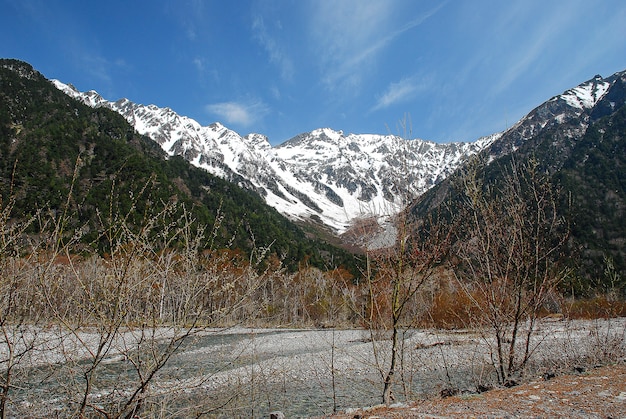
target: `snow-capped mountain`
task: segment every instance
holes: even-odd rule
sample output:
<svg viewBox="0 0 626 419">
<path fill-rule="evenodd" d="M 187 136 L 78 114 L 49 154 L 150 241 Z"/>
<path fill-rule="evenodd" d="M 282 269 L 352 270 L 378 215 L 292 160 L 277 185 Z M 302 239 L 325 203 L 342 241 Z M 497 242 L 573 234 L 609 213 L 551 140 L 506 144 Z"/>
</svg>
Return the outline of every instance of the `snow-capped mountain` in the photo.
<svg viewBox="0 0 626 419">
<path fill-rule="evenodd" d="M 286 185 L 294 185 L 288 192 L 297 197 L 303 191 L 305 197 L 313 197 L 314 201 L 306 203 L 309 216 L 319 216 L 325 224 L 329 224 L 340 230 L 345 229 L 353 219 L 365 216 L 394 214 L 401 209 L 410 201 L 447 176 L 469 156 L 479 151 L 496 137 L 487 138 L 475 143 L 461 143 L 439 144 L 418 139 L 406 140 L 398 136 L 388 135 L 345 134 L 329 129 L 320 129 L 302 134 L 274 148 L 275 155 L 285 164 L 274 166 L 280 178 L 287 180 Z M 329 223 L 324 214 L 331 214 L 334 224 Z"/>
<path fill-rule="evenodd" d="M 511 179 L 514 164 L 519 169 L 526 167 L 536 167 L 541 180 L 554 188 L 551 203 L 556 214 L 567 222 L 567 244 L 561 248 L 559 254 L 546 255 L 547 259 L 564 262 L 576 284 L 571 284 L 573 293 L 593 295 L 598 289 L 614 287 L 612 280 L 602 285 L 602 277 L 607 282 L 606 267 L 609 260 L 615 272 L 626 273 L 626 224 L 624 220 L 626 205 L 626 189 L 623 184 L 626 179 L 626 70 L 605 78 L 597 76 L 539 105 L 480 154 L 485 166 L 478 168 L 478 173 L 490 191 L 484 195 L 487 199 L 501 191 L 521 185 Z M 458 189 L 464 173 L 460 170 L 433 187 L 412 204 L 407 212 L 411 221 L 421 219 L 445 205 L 445 211 L 453 211 L 452 218 L 463 215 L 463 198 Z M 536 196 L 523 201 L 528 191 L 515 191 L 515 199 L 531 207 L 537 205 Z M 528 177 L 524 182 L 534 183 L 538 178 Z"/>
<path fill-rule="evenodd" d="M 159 144 L 170 155 L 181 155 L 194 165 L 203 168 L 216 175 L 258 192 L 264 197 L 267 203 L 292 219 L 310 221 L 330 227 L 336 233 L 343 233 L 358 217 L 391 215 L 403 208 L 408 202 L 454 171 L 467 157 L 481 150 L 501 135 L 496 134 L 471 143 L 456 143 L 440 144 L 419 139 L 407 140 L 394 135 L 348 134 L 326 128 L 299 135 L 277 147 L 272 147 L 265 136 L 258 134 L 242 136 L 218 123 L 203 127 L 196 120 L 176 114 L 173 110 L 152 105 L 145 106 L 122 99 L 115 102 L 108 101 L 93 90 L 82 94 L 72 86 L 53 80 L 57 88 L 93 107 L 107 107 L 123 115 L 139 133 L 147 135 Z"/>
<path fill-rule="evenodd" d="M 490 154 L 495 157 L 514 151 L 529 139 L 535 138 L 542 132 L 553 132 L 561 139 L 571 139 L 580 137 L 585 131 L 591 121 L 602 113 L 601 101 L 607 97 L 614 83 L 622 83 L 625 72 L 606 78 L 597 75 L 591 79 L 550 99 L 537 107 L 510 128 L 496 141 L 488 147 Z M 606 105 L 610 107 L 615 105 L 608 101 Z M 555 144 L 559 141 L 555 137 Z"/>
<path fill-rule="evenodd" d="M 601 116 L 603 107 L 607 109 L 624 98 L 609 98 L 612 84 L 623 82 L 623 72 L 604 79 L 598 76 L 544 102 L 503 133 L 497 133 L 470 143 L 452 143 L 442 144 L 416 139 L 407 140 L 394 135 L 347 134 L 327 128 L 301 134 L 278 146 L 272 147 L 266 137 L 260 134 L 242 136 L 218 123 L 203 127 L 195 120 L 179 115 L 169 108 L 136 104 L 124 98 L 112 103 L 93 91 L 81 93 L 72 86 L 53 80 L 57 88 L 93 107 L 105 106 L 123 115 L 139 132 L 152 138 L 170 155 L 181 155 L 193 164 L 221 177 L 258 192 L 272 206 L 292 219 L 315 222 L 329 227 L 336 233 L 343 233 L 357 219 L 362 217 L 394 215 L 410 201 L 453 172 L 469 156 L 484 150 L 494 158 L 513 151 L 529 139 L 536 138 L 539 133 L 559 126 L 558 135 L 574 139 L 584 131 L 592 118 Z"/>
<path fill-rule="evenodd" d="M 609 117 L 626 104 L 626 70 L 605 78 L 597 76 L 548 100 L 535 108 L 485 148 L 480 154 L 490 164 L 511 153 L 517 161 L 526 161 L 530 159 L 541 163 L 542 171 L 552 175 L 562 170 L 564 166 L 583 164 L 589 154 L 584 152 L 582 161 L 572 162 L 575 153 L 580 153 L 581 142 L 590 127 L 605 117 Z M 439 206 L 440 202 L 448 197 L 454 176 L 451 176 L 415 201 L 410 211 L 418 218 Z"/>
</svg>

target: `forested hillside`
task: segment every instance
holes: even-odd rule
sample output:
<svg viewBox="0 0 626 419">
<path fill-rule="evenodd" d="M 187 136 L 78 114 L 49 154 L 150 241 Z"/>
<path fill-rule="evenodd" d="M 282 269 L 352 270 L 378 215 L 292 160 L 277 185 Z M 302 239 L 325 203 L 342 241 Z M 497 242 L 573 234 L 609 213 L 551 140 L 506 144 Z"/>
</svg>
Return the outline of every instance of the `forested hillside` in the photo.
<svg viewBox="0 0 626 419">
<path fill-rule="evenodd" d="M 624 220 L 626 215 L 626 106 L 622 106 L 614 113 L 599 120 L 588 129 L 584 137 L 573 146 L 570 157 L 565 161 L 561 170 L 555 174 L 555 182 L 561 186 L 563 193 L 562 206 L 564 213 L 567 202 L 571 202 L 571 225 L 572 245 L 569 255 L 583 280 L 580 286 L 605 291 L 617 286 L 626 293 L 626 224 Z"/>
<path fill-rule="evenodd" d="M 65 95 L 28 64 L 15 60 L 0 60 L 0 191 L 4 208 L 11 199 L 13 219 L 24 218 L 42 209 L 72 214 L 67 230 L 81 229 L 83 243 L 106 251 L 106 243 L 98 238 L 98 225 L 107 217 L 129 215 L 137 225 L 142 218 L 158 213 L 169 203 L 183 204 L 172 217 L 176 219 L 184 205 L 198 223 L 215 230 L 210 245 L 217 248 L 239 249 L 249 256 L 254 249 L 267 249 L 293 270 L 302 262 L 325 269 L 331 269 L 341 265 L 354 269 L 354 262 L 351 254 L 327 244 L 307 238 L 300 229 L 262 201 L 258 196 L 192 166 L 179 157 L 167 158 L 156 142 L 138 134 L 119 114 L 104 108 L 93 109 Z"/>
<path fill-rule="evenodd" d="M 615 291 L 626 292 L 626 224 L 624 220 L 626 204 L 626 74 L 622 72 L 605 79 L 597 76 L 586 84 L 593 93 L 604 82 L 608 92 L 591 107 L 571 106 L 571 91 L 556 97 L 538 107 L 519 123 L 506 132 L 476 159 L 483 190 L 496 195 L 505 188 L 511 166 L 522 167 L 532 163 L 547 179 L 558 195 L 556 202 L 558 214 L 567 224 L 568 235 L 567 241 L 555 258 L 567 265 L 571 269 L 561 289 L 568 294 L 589 296 Z M 467 166 L 429 191 L 414 203 L 410 211 L 413 217 L 420 218 L 437 209 L 450 212 L 450 216 L 463 214 L 464 179 L 467 175 Z"/>
</svg>

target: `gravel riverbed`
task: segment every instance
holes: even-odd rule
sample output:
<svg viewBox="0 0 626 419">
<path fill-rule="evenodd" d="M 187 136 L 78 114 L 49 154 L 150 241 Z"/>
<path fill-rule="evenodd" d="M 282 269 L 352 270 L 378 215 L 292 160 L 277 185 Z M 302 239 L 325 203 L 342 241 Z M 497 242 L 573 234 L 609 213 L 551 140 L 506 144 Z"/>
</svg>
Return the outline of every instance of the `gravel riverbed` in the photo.
<svg viewBox="0 0 626 419">
<path fill-rule="evenodd" d="M 288 417 L 303 417 L 322 416 L 359 407 L 378 405 L 381 400 L 383 375 L 389 363 L 389 341 L 382 332 L 371 334 L 368 330 L 307 329 L 252 329 L 237 327 L 226 329 L 203 330 L 188 340 L 169 360 L 150 387 L 151 412 L 158 417 L 187 417 L 203 413 L 210 417 L 269 417 L 270 411 L 281 411 Z M 450 392 L 459 395 L 475 395 L 480 387 L 496 387 L 488 333 L 470 330 L 408 330 L 403 335 L 403 346 L 394 389 L 397 402 L 431 399 Z M 519 378 L 521 383 L 547 374 L 556 375 L 587 365 L 597 365 L 622 359 L 626 353 L 625 340 L 626 318 L 604 320 L 582 321 L 547 320 L 540 323 L 532 343 L 533 359 L 526 376 Z M 51 350 L 38 352 L 33 359 L 32 375 L 28 385 L 15 392 L 13 402 L 17 412 L 52 412 L 64 403 L 61 397 L 67 387 L 60 372 L 44 378 L 39 371 L 62 371 L 64 355 Z M 129 372 L 127 360 L 114 344 L 103 363 L 106 367 L 101 374 L 109 374 L 116 387 L 99 386 L 89 395 L 92 400 L 125 392 L 122 377 Z M 97 335 L 86 330 L 80 336 L 83 346 L 92 339 L 97 344 Z M 89 356 L 89 351 L 74 353 L 74 366 L 78 365 L 76 358 Z M 134 335 L 129 331 L 121 341 L 132 341 Z M 167 341 L 168 330 L 159 331 Z"/>
</svg>

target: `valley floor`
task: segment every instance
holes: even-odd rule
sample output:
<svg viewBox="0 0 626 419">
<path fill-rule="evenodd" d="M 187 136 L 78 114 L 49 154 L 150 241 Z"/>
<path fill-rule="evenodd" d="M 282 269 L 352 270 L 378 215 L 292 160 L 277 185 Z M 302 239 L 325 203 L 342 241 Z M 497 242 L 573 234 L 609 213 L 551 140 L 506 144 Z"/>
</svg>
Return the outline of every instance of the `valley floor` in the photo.
<svg viewBox="0 0 626 419">
<path fill-rule="evenodd" d="M 282 411 L 287 418 L 329 417 L 336 411 L 335 418 L 464 417 L 626 417 L 626 317 L 600 320 L 545 320 L 540 323 L 533 341 L 533 360 L 519 386 L 501 390 L 495 383 L 490 358 L 490 337 L 482 330 L 409 330 L 404 334 L 402 355 L 394 389 L 397 401 L 409 401 L 397 408 L 350 409 L 380 403 L 383 377 L 389 358 L 389 342 L 384 333 L 359 330 L 246 329 L 242 328 L 203 330 L 183 345 L 154 379 L 147 396 L 144 417 L 205 417 L 224 418 L 245 417 L 268 418 L 271 411 Z M 10 413 L 16 417 L 66 417 L 82 382 L 76 371 L 84 366 L 98 341 L 97 332 L 89 329 L 74 335 L 79 341 L 54 344 L 64 336 L 51 330 L 38 334 L 42 342 L 42 351 L 36 351 L 21 375 L 24 379 L 12 394 Z M 98 405 L 113 397 L 121 397 L 133 390 L 135 375 L 123 350 L 138 336 L 129 331 L 113 341 L 107 355 L 99 365 L 98 381 L 87 399 Z M 153 338 L 166 342 L 171 331 L 156 330 Z M 459 392 L 457 396 L 441 399 L 441 393 L 452 390 Z M 477 394 L 477 388 L 485 385 L 496 389 Z"/>
</svg>

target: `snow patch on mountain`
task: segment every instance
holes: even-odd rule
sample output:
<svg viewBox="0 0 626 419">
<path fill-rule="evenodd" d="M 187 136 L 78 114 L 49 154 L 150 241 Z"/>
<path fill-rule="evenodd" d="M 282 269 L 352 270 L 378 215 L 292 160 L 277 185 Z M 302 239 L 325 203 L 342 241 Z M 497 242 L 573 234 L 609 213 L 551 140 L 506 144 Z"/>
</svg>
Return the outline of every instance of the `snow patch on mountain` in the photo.
<svg viewBox="0 0 626 419">
<path fill-rule="evenodd" d="M 582 109 L 590 109 L 606 94 L 611 84 L 607 81 L 603 80 L 600 76 L 597 76 L 591 80 L 565 92 L 556 98 L 564 99 L 571 107 Z"/>
<path fill-rule="evenodd" d="M 591 115 L 609 91 L 620 73 L 611 77 L 605 79 L 598 75 L 591 79 L 552 98 L 535 108 L 504 133 L 499 140 L 492 143 L 489 147 L 490 160 L 514 151 L 529 139 L 534 138 L 543 130 L 561 125 L 567 125 L 567 127 L 559 127 L 559 136 L 570 138 L 579 138 L 581 134 L 585 132 L 589 124 Z"/>
</svg>

